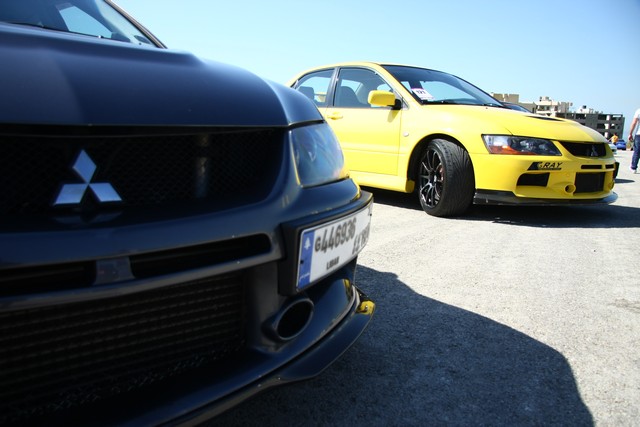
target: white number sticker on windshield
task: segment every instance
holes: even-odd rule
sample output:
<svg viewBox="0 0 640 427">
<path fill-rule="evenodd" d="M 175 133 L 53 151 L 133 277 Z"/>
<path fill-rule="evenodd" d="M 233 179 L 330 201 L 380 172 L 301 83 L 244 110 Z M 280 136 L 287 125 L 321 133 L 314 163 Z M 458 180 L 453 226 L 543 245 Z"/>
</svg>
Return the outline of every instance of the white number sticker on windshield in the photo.
<svg viewBox="0 0 640 427">
<path fill-rule="evenodd" d="M 425 100 L 429 101 L 434 99 L 434 95 L 433 97 L 427 90 L 420 88 L 411 88 L 412 92 L 418 96 L 421 100 Z"/>
</svg>

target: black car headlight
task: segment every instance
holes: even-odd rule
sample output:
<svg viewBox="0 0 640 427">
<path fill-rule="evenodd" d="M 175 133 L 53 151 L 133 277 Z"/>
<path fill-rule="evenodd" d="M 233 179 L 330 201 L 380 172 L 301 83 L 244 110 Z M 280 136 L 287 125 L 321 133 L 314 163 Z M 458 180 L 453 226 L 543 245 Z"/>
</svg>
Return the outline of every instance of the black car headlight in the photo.
<svg viewBox="0 0 640 427">
<path fill-rule="evenodd" d="M 341 148 L 335 135 L 327 123 L 313 125 L 291 129 L 290 134 L 298 177 L 302 186 L 307 187 L 320 185 L 343 179 L 348 177 L 348 173 Z"/>
<path fill-rule="evenodd" d="M 502 135 L 483 135 L 483 140 L 490 154 L 531 155 L 560 156 L 561 154 L 552 141 L 546 139 L 514 136 Z"/>
</svg>

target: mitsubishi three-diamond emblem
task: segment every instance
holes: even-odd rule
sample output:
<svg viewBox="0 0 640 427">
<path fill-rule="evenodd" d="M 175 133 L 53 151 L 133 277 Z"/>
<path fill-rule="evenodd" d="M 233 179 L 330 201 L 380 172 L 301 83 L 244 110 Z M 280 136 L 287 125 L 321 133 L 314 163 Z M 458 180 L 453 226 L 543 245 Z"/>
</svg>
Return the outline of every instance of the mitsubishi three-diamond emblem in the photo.
<svg viewBox="0 0 640 427">
<path fill-rule="evenodd" d="M 91 182 L 97 168 L 93 161 L 83 149 L 81 151 L 72 167 L 83 183 L 63 185 L 53 206 L 68 205 L 75 205 L 80 204 L 87 190 L 90 189 L 96 198 L 100 203 L 113 202 L 121 202 L 122 200 L 119 195 L 110 183 L 106 182 Z"/>
</svg>

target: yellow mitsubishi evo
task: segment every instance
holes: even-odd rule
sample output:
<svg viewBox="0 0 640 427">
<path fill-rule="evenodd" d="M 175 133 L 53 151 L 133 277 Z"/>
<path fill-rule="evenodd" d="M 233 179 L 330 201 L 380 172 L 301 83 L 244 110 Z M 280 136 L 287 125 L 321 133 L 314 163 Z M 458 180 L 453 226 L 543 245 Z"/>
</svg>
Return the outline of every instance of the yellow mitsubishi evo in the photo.
<svg viewBox="0 0 640 427">
<path fill-rule="evenodd" d="M 417 191 L 422 208 L 429 214 L 443 217 L 463 214 L 472 204 L 553 205 L 574 204 L 612 203 L 617 197 L 613 190 L 617 164 L 605 138 L 596 131 L 572 121 L 513 110 L 506 107 L 485 92 L 458 77 L 439 71 L 411 66 L 382 64 L 367 62 L 351 62 L 324 66 L 303 72 L 289 82 L 291 86 L 312 99 L 336 134 L 343 149 L 351 175 L 360 185 L 409 193 Z"/>
</svg>

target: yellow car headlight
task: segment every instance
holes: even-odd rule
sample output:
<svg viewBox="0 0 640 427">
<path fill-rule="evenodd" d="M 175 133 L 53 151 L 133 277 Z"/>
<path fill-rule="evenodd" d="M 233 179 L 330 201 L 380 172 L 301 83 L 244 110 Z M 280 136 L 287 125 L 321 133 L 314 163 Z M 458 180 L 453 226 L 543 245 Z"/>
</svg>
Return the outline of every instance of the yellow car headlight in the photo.
<svg viewBox="0 0 640 427">
<path fill-rule="evenodd" d="M 560 156 L 561 153 L 552 141 L 546 139 L 504 135 L 482 135 L 486 147 L 491 154 L 529 155 Z"/>
<path fill-rule="evenodd" d="M 307 187 L 320 185 L 340 180 L 348 177 L 348 173 L 341 148 L 335 135 L 327 123 L 312 125 L 291 129 L 290 134 L 298 177 L 302 186 Z"/>
</svg>

